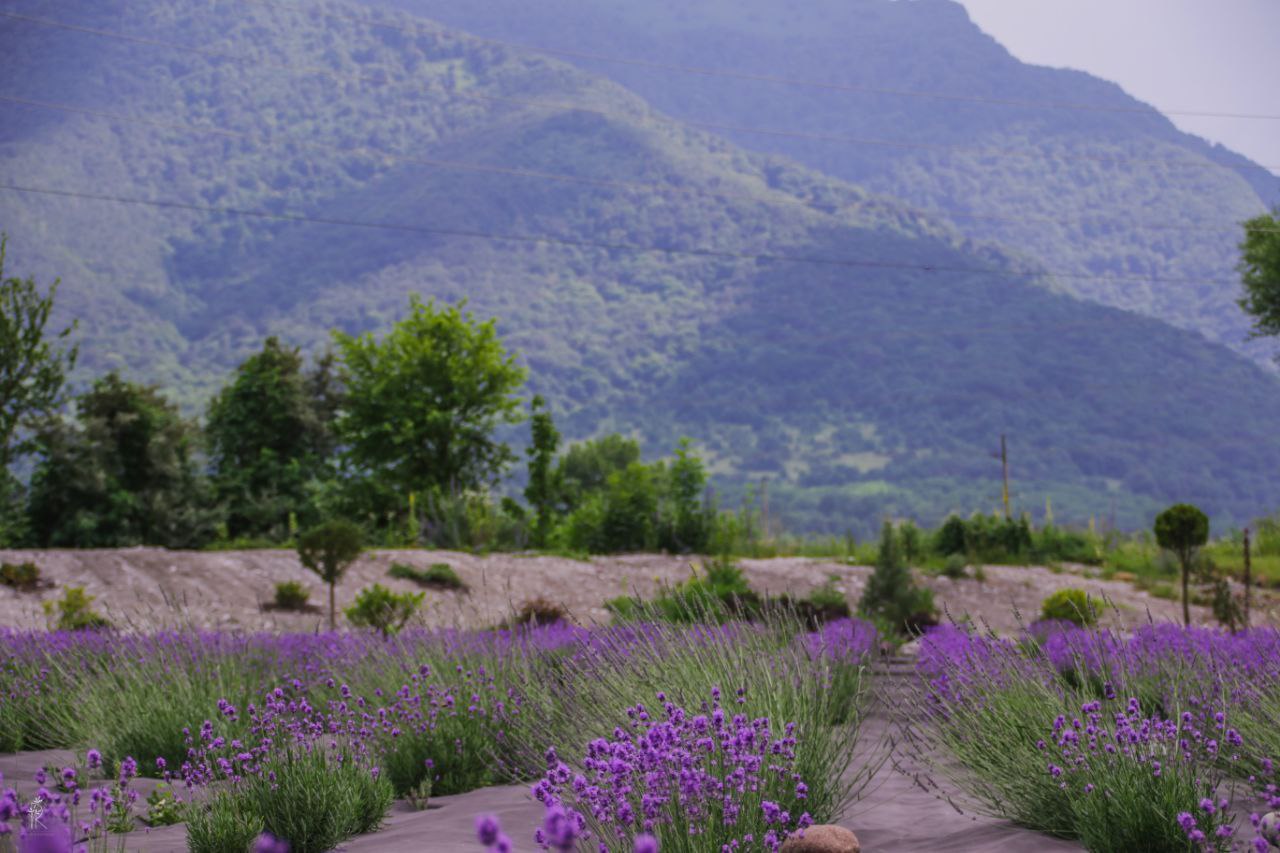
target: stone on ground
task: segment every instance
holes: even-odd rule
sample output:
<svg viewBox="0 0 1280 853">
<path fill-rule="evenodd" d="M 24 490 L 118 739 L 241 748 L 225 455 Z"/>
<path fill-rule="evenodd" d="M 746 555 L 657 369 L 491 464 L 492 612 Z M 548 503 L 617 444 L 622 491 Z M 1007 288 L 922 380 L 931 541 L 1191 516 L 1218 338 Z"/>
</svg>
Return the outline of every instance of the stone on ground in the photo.
<svg viewBox="0 0 1280 853">
<path fill-rule="evenodd" d="M 861 848 L 856 835 L 846 828 L 834 825 L 815 825 L 805 829 L 803 837 L 793 836 L 782 845 L 782 853 L 859 853 Z"/>
</svg>

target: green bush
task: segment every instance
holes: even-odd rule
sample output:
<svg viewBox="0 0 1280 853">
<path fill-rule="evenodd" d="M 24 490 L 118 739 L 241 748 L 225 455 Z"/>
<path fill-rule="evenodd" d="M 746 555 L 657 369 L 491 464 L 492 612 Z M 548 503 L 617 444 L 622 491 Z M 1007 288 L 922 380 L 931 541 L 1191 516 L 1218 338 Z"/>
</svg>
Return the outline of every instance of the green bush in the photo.
<svg viewBox="0 0 1280 853">
<path fill-rule="evenodd" d="M 945 576 L 953 580 L 959 580 L 965 578 L 967 573 L 967 563 L 964 557 L 958 553 L 952 553 L 947 556 L 943 566 L 942 573 Z"/>
<path fill-rule="evenodd" d="M 1096 624 L 1097 620 L 1096 608 L 1085 591 L 1077 588 L 1064 588 L 1058 590 L 1042 601 L 1041 615 L 1044 619 L 1070 621 L 1081 627 L 1087 627 Z"/>
<path fill-rule="evenodd" d="M 169 783 L 161 782 L 156 787 L 146 798 L 148 807 L 145 819 L 148 825 L 153 827 L 173 825 L 184 821 L 186 804 L 177 799 Z"/>
<path fill-rule="evenodd" d="M 91 608 L 95 597 L 86 594 L 83 587 L 66 587 L 62 600 L 46 601 L 42 603 L 43 610 L 53 623 L 54 630 L 91 630 L 108 629 L 112 627 L 110 622 Z"/>
<path fill-rule="evenodd" d="M 551 601 L 544 597 L 540 596 L 524 602 L 508 622 L 512 626 L 529 625 L 548 625 L 560 622 L 567 621 L 568 614 L 563 605 Z"/>
<path fill-rule="evenodd" d="M 40 584 L 40 573 L 37 565 L 29 560 L 21 563 L 0 563 L 0 584 L 22 591 L 30 591 L 36 589 Z"/>
<path fill-rule="evenodd" d="M 274 604 L 277 609 L 291 611 L 302 611 L 306 609 L 309 596 L 309 589 L 299 582 L 295 581 L 286 581 L 275 584 L 275 593 Z"/>
<path fill-rule="evenodd" d="M 350 622 L 355 626 L 375 629 L 386 637 L 398 632 L 416 612 L 425 597 L 425 593 L 395 593 L 377 583 L 359 592 L 353 605 L 344 612 Z"/>
<path fill-rule="evenodd" d="M 247 776 L 235 787 L 218 792 L 208 805 L 191 809 L 188 824 L 188 849 L 194 853 L 225 853 L 249 849 L 263 831 L 288 841 L 291 853 L 320 853 L 331 850 L 347 839 L 377 829 L 395 797 L 391 785 L 355 763 L 349 756 L 339 762 L 321 749 L 276 756 L 264 763 L 262 774 Z"/>
<path fill-rule="evenodd" d="M 810 623 L 821 623 L 851 616 L 851 609 L 845 594 L 834 588 L 839 576 L 831 574 L 825 583 L 817 587 L 801 602 L 803 614 Z"/>
<path fill-rule="evenodd" d="M 467 586 L 448 563 L 436 563 L 424 570 L 403 563 L 393 562 L 387 573 L 392 577 L 412 581 L 424 586 L 440 589 L 465 591 Z"/>
</svg>

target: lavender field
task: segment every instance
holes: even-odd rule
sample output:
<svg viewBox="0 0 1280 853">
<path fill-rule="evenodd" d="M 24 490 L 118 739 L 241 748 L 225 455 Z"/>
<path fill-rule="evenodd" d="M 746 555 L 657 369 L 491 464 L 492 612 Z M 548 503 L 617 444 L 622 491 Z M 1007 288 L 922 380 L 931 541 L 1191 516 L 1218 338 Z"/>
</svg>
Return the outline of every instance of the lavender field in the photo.
<svg viewBox="0 0 1280 853">
<path fill-rule="evenodd" d="M 876 827 L 878 812 L 895 806 L 875 793 L 888 777 L 944 801 L 936 806 L 1021 828 L 1012 849 L 1264 851 L 1276 843 L 1276 756 L 1280 755 L 1280 631 L 1268 628 L 1236 633 L 1160 623 L 1125 633 L 1041 622 L 1005 638 L 954 625 L 932 629 L 916 643 L 916 658 L 887 657 L 871 625 L 844 619 L 810 632 L 796 619 L 779 616 L 752 624 L 682 625 L 646 621 L 594 629 L 555 625 L 508 630 L 306 634 L 7 632 L 0 636 L 0 767 L 38 768 L 0 782 L 0 850 L 327 850 L 368 837 L 374 846 L 388 817 L 430 816 L 434 800 L 486 789 L 524 792 L 526 826 L 476 811 L 472 850 L 776 850 L 815 823 Z M 900 834 L 892 849 L 917 849 Z"/>
</svg>

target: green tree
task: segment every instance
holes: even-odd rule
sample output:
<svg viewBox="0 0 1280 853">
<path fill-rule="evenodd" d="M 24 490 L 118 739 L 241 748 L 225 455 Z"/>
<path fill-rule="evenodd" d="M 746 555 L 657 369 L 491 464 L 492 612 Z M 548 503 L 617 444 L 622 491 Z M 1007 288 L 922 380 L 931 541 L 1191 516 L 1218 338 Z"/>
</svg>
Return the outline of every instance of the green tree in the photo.
<svg viewBox="0 0 1280 853">
<path fill-rule="evenodd" d="M 682 438 L 677 448 L 675 458 L 668 471 L 669 496 L 672 512 L 672 541 L 668 544 L 674 551 L 691 552 L 704 552 L 710 540 L 715 515 L 705 498 L 707 475 L 701 459 L 692 451 L 691 442 L 688 438 Z"/>
<path fill-rule="evenodd" d="M 1155 519 L 1154 530 L 1158 546 L 1174 553 L 1181 567 L 1182 599 L 1185 626 L 1190 624 L 1189 601 L 1189 581 L 1196 552 L 1207 542 L 1209 530 L 1209 519 L 1199 508 L 1189 504 L 1176 504 L 1161 512 Z"/>
<path fill-rule="evenodd" d="M 1270 214 L 1263 214 L 1244 222 L 1245 236 L 1240 245 L 1241 257 L 1239 267 L 1242 277 L 1245 293 L 1240 302 L 1241 307 L 1254 318 L 1254 333 L 1259 336 L 1280 335 L 1280 208 Z"/>
<path fill-rule="evenodd" d="M 545 546 L 553 524 L 558 491 L 552 464 L 561 438 L 542 397 L 536 395 L 531 402 L 531 444 L 527 449 L 529 473 L 529 481 L 524 492 L 525 497 L 536 513 L 533 531 L 533 544 L 538 547 Z"/>
<path fill-rule="evenodd" d="M 640 462 L 641 454 L 638 442 L 615 433 L 592 440 L 571 445 L 557 464 L 555 478 L 560 487 L 564 510 L 570 512 L 576 509 L 588 495 L 604 491 L 611 475 L 626 470 L 631 464 Z"/>
<path fill-rule="evenodd" d="M 222 389 L 209 406 L 206 430 L 214 488 L 226 511 L 227 530 L 231 537 L 266 536 L 281 539 L 288 535 L 290 513 L 308 522 L 314 514 L 311 496 L 328 471 L 328 457 L 333 445 L 329 430 L 333 397 L 327 363 L 308 376 L 298 349 L 282 345 L 276 337 L 269 337 L 261 350 L 240 364 L 232 381 Z"/>
<path fill-rule="evenodd" d="M 334 331 L 334 336 L 342 361 L 346 394 L 337 425 L 349 464 L 404 493 L 431 490 L 454 493 L 487 485 L 514 459 L 510 448 L 494 436 L 495 427 L 521 420 L 516 392 L 526 375 L 502 346 L 493 320 L 477 323 L 461 304 L 437 307 L 433 299 L 425 303 L 411 296 L 410 313 L 379 340 L 370 333 L 357 337 Z"/>
<path fill-rule="evenodd" d="M 329 588 L 329 600 L 330 630 L 336 630 L 335 588 L 342 575 L 361 554 L 364 546 L 363 534 L 358 526 L 341 519 L 333 519 L 303 533 L 298 539 L 297 552 L 303 565 L 320 576 Z"/>
<path fill-rule="evenodd" d="M 376 630 L 386 638 L 400 630 L 417 611 L 424 599 L 426 593 L 418 592 L 395 593 L 376 583 L 359 592 L 352 607 L 347 608 L 344 612 L 350 622 L 357 627 L 368 627 Z"/>
<path fill-rule="evenodd" d="M 143 544 L 194 548 L 212 539 L 218 515 L 195 459 L 197 431 L 154 387 L 134 384 L 112 373 L 96 381 L 90 391 L 76 398 L 77 423 L 51 422 L 39 434 L 42 459 L 33 473 L 28 511 L 33 536 L 40 546 L 115 547 Z"/>
<path fill-rule="evenodd" d="M 59 283 L 56 279 L 43 296 L 33 278 L 4 277 L 7 238 L 0 234 L 0 546 L 11 543 L 21 535 L 24 519 L 22 509 L 22 484 L 11 468 L 18 459 L 35 449 L 34 432 L 41 419 L 49 417 L 64 401 L 65 377 L 76 361 L 77 349 L 63 344 L 75 328 L 75 322 L 54 334 L 47 329 Z"/>
</svg>

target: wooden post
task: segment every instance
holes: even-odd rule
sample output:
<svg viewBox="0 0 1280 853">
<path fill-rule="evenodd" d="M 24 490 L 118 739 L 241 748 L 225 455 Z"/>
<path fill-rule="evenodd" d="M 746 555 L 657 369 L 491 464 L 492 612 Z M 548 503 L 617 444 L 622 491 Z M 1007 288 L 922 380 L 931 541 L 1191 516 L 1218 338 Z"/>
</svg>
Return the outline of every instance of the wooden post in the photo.
<svg viewBox="0 0 1280 853">
<path fill-rule="evenodd" d="M 1251 553 L 1250 532 L 1247 526 L 1244 530 L 1243 548 L 1244 552 L 1244 570 L 1243 574 L 1244 590 L 1244 626 L 1247 630 L 1250 626 L 1250 599 L 1251 577 Z"/>
<path fill-rule="evenodd" d="M 1011 518 L 1008 471 L 1006 436 L 1002 433 L 1001 438 L 1001 454 L 1003 486 L 1003 497 L 1004 511 L 1006 520 Z"/>
</svg>

